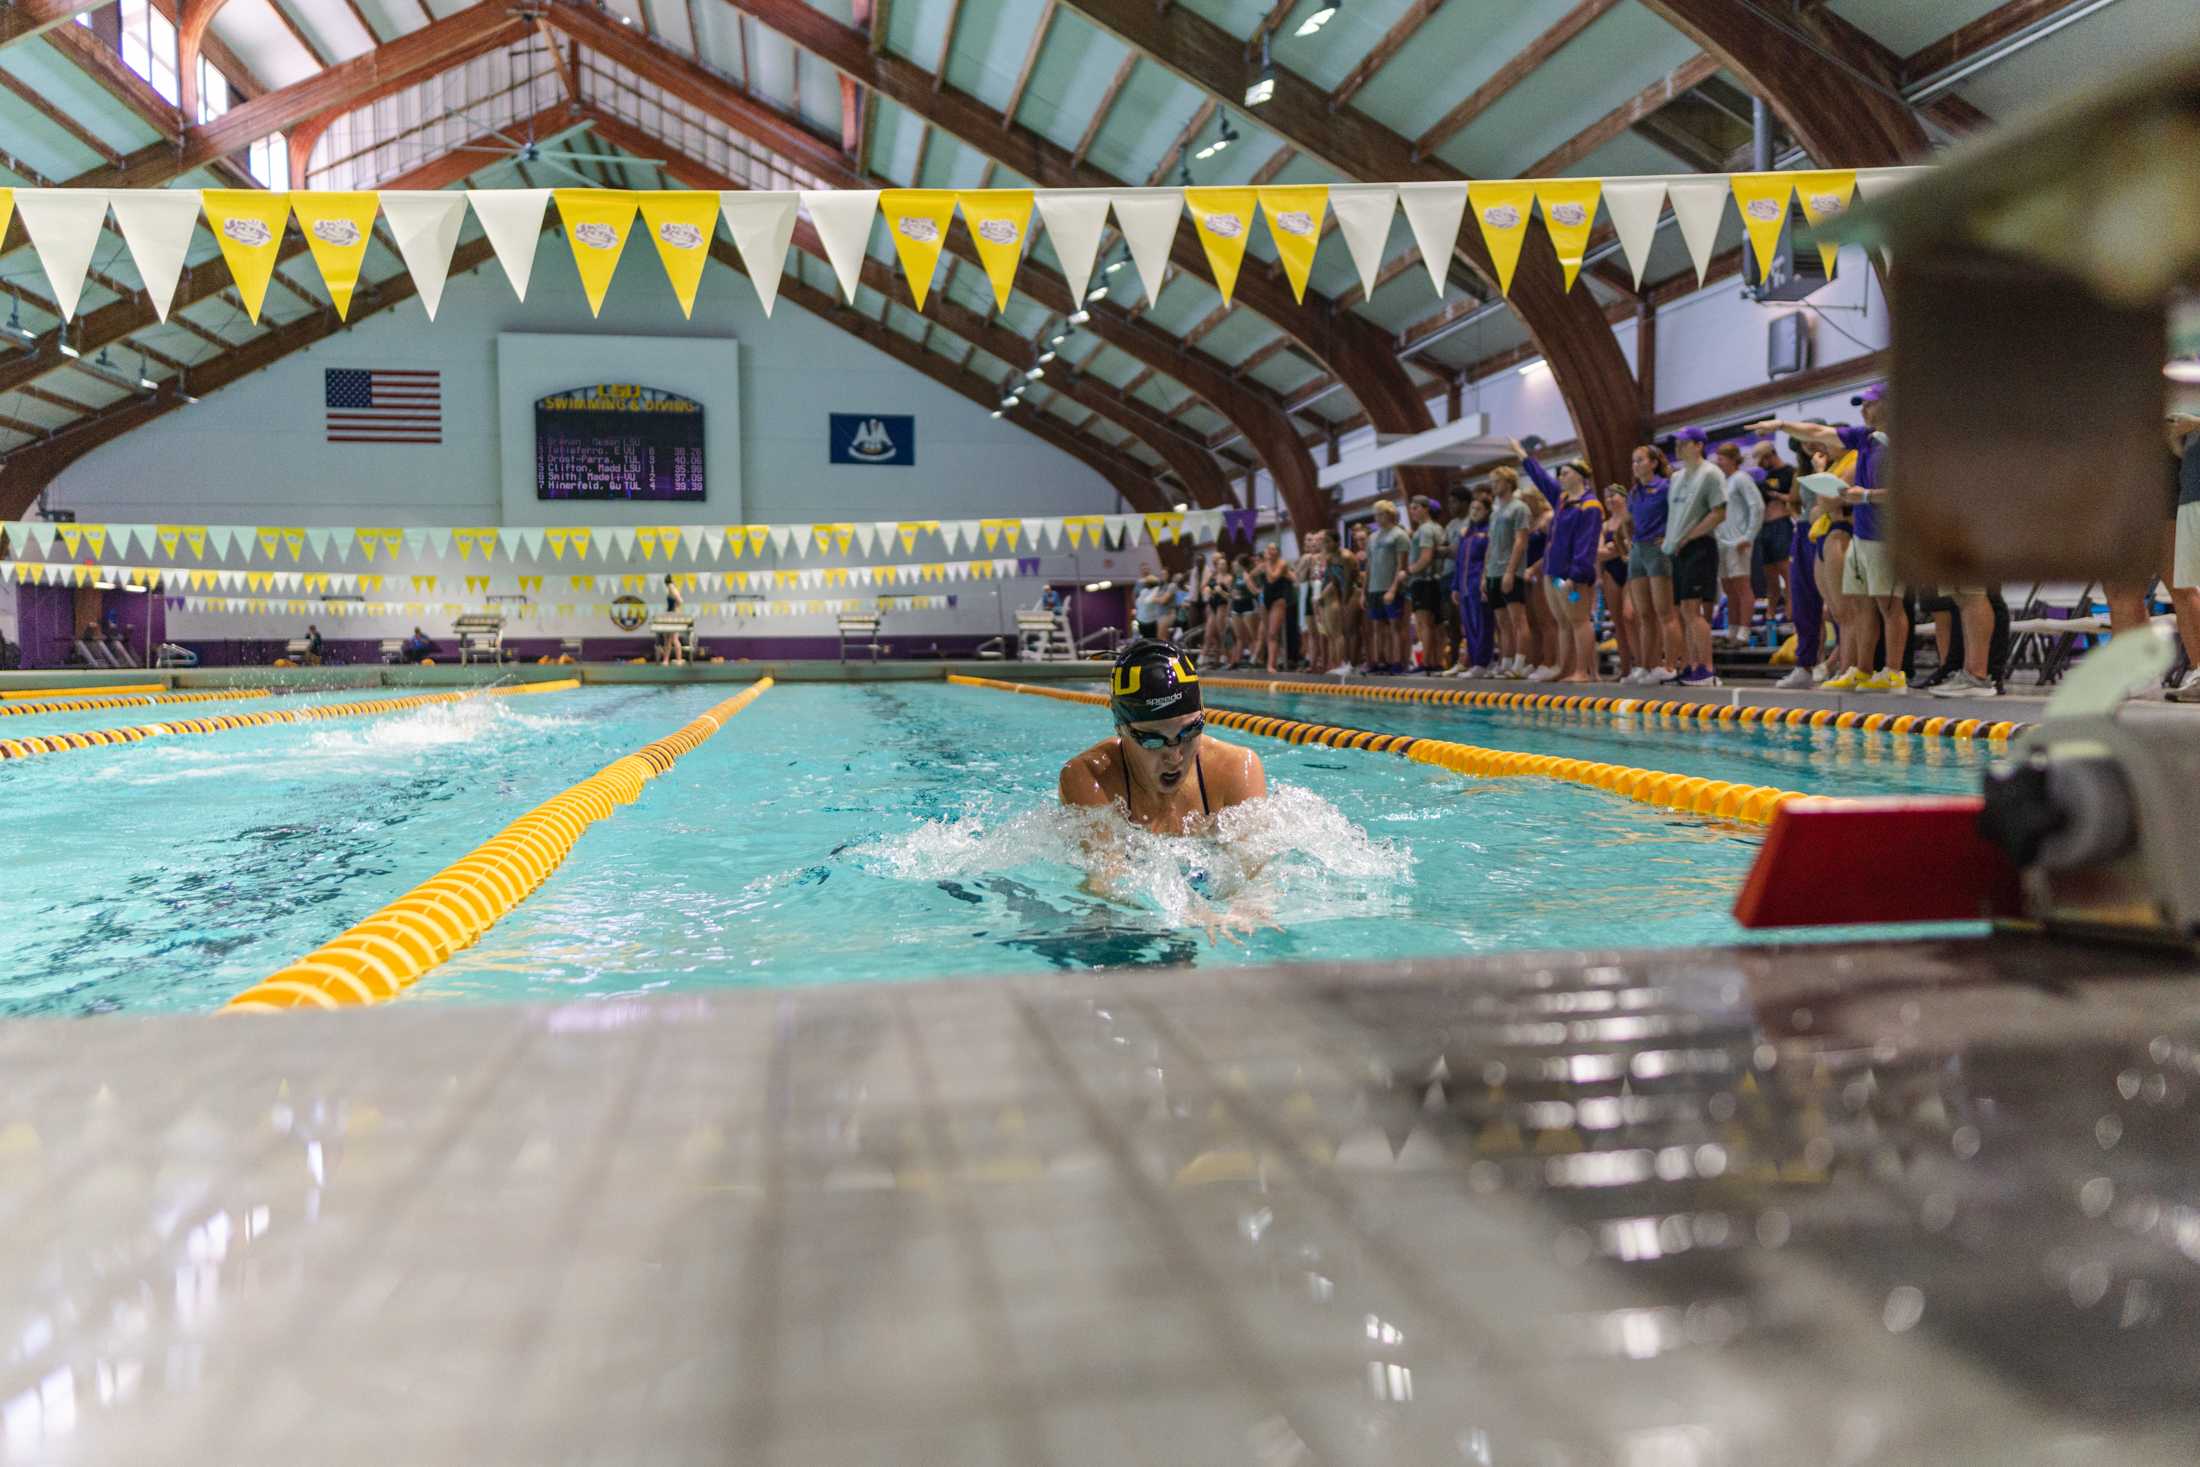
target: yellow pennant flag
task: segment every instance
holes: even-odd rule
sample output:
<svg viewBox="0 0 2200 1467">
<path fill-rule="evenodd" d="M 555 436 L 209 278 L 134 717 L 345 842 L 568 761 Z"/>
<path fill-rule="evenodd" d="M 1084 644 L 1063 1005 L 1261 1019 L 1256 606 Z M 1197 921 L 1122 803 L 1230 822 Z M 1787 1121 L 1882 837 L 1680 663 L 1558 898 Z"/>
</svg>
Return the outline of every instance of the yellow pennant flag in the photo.
<svg viewBox="0 0 2200 1467">
<path fill-rule="evenodd" d="M 284 528 L 282 532 L 282 542 L 288 550 L 294 563 L 301 560 L 306 538 L 302 528 Z"/>
<path fill-rule="evenodd" d="M 634 194 L 625 190 L 568 188 L 552 191 L 593 316 L 598 313 L 631 230 L 637 207 Z"/>
<path fill-rule="evenodd" d="M 1265 186 L 1257 191 L 1261 210 L 1266 217 L 1274 245 L 1297 300 L 1302 302 L 1322 230 L 1328 195 L 1327 185 Z"/>
<path fill-rule="evenodd" d="M 158 525 L 156 529 L 156 537 L 165 555 L 172 557 L 177 553 L 177 549 L 182 537 L 181 527 L 173 525 Z"/>
<path fill-rule="evenodd" d="M 938 521 L 920 521 L 918 522 L 898 522 L 897 531 L 905 554 L 912 553 L 915 540 L 919 533 L 938 531 Z"/>
<path fill-rule="evenodd" d="M 82 537 L 82 530 L 74 524 L 63 524 L 58 531 L 59 536 L 63 543 L 66 554 L 73 559 L 78 555 Z"/>
<path fill-rule="evenodd" d="M 195 559 L 203 559 L 208 537 L 206 527 L 202 526 L 185 526 L 183 530 L 185 544 Z"/>
<path fill-rule="evenodd" d="M 719 210 L 719 197 L 711 190 L 648 191 L 640 195 L 640 213 L 684 312 L 689 317 L 706 264 Z"/>
<path fill-rule="evenodd" d="M 813 524 L 812 529 L 816 542 L 821 546 L 829 541 L 835 546 L 840 554 L 847 555 L 852 542 L 853 526 L 845 524 Z"/>
<path fill-rule="evenodd" d="M 725 542 L 735 560 L 743 558 L 746 548 L 746 539 L 741 526 L 725 526 Z"/>
<path fill-rule="evenodd" d="M 1183 513 L 1164 513 L 1148 514 L 1143 517 L 1151 538 L 1155 544 L 1174 543 L 1180 536 L 1180 529 L 1184 519 Z"/>
<path fill-rule="evenodd" d="M 1730 176 L 1730 186 L 1754 252 L 1761 278 L 1770 275 L 1781 234 L 1786 222 L 1795 176 L 1791 173 L 1735 173 Z"/>
<path fill-rule="evenodd" d="M 877 207 L 886 222 L 917 309 L 921 311 L 930 288 L 957 198 L 952 190 L 900 189 L 882 191 Z"/>
<path fill-rule="evenodd" d="M 635 534 L 636 542 L 642 550 L 645 561 L 653 559 L 658 545 L 658 530 L 650 527 L 637 528 Z"/>
<path fill-rule="evenodd" d="M 355 541 L 358 548 L 369 563 L 373 563 L 377 557 L 381 543 L 379 530 L 367 528 L 355 529 Z"/>
<path fill-rule="evenodd" d="M 1601 180 L 1592 178 L 1549 180 L 1536 184 L 1536 194 L 1552 244 L 1562 271 L 1565 289 L 1570 290 L 1578 277 L 1601 194 Z"/>
<path fill-rule="evenodd" d="M 764 525 L 748 525 L 745 530 L 751 554 L 760 557 L 769 538 L 769 527 Z"/>
<path fill-rule="evenodd" d="M 1103 542 L 1105 520 L 1100 516 L 1066 516 L 1063 522 L 1072 549 L 1080 547 L 1085 536 L 1088 532 L 1097 546 Z"/>
<path fill-rule="evenodd" d="M 574 589 L 585 590 L 594 590 L 594 577 L 590 574 L 579 574 L 571 577 L 571 584 Z"/>
<path fill-rule="evenodd" d="M 1814 232 L 1839 218 L 1850 208 L 1856 188 L 1856 173 L 1852 170 L 1825 170 L 1793 173 L 1790 177 Z M 1830 241 L 1817 243 L 1825 272 L 1829 277 L 1833 274 L 1839 247 Z"/>
<path fill-rule="evenodd" d="M 1012 289 L 1015 272 L 1027 239 L 1035 195 L 1031 189 L 987 189 L 961 192 L 960 201 L 963 215 L 994 293 L 998 310 L 1005 310 Z"/>
<path fill-rule="evenodd" d="M 360 278 L 360 272 L 378 209 L 378 195 L 372 192 L 320 191 L 296 191 L 288 195 L 309 249 L 340 318 L 347 318 L 349 305 Z"/>
<path fill-rule="evenodd" d="M 271 560 L 275 557 L 276 549 L 280 539 L 280 532 L 276 529 L 263 527 L 256 530 L 256 538 L 262 555 Z"/>
<path fill-rule="evenodd" d="M 0 188 L 0 236 L 4 236 L 14 213 L 13 189 Z"/>
<path fill-rule="evenodd" d="M 291 210 L 289 195 L 255 190 L 208 189 L 201 192 L 202 207 L 231 273 L 249 317 L 256 323 L 276 264 Z"/>
<path fill-rule="evenodd" d="M 83 537 L 93 557 L 97 558 L 103 556 L 107 533 L 105 525 L 82 525 Z"/>
<path fill-rule="evenodd" d="M 1468 185 L 1469 202 L 1497 271 L 1500 294 L 1507 294 L 1519 259 L 1533 202 L 1535 185 L 1524 182 L 1473 182 Z"/>
<path fill-rule="evenodd" d="M 1184 202 L 1193 219 L 1224 303 L 1229 303 L 1244 255 L 1257 202 L 1255 189 L 1247 188 L 1192 188 L 1184 190 Z"/>
</svg>

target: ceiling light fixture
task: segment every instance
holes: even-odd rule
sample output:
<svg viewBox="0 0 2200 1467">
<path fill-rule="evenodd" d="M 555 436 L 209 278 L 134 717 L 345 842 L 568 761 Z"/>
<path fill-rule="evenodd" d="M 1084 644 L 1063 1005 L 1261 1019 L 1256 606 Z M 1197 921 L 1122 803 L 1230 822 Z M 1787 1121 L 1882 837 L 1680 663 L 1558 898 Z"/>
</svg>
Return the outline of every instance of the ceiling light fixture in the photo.
<svg viewBox="0 0 2200 1467">
<path fill-rule="evenodd" d="M 2173 360 L 2164 365 L 2163 374 L 2168 380 L 2184 384 L 2200 385 L 2200 355 Z"/>
<path fill-rule="evenodd" d="M 1103 283 L 1092 287 L 1085 298 L 1087 303 L 1099 302 L 1107 299 L 1109 295 L 1109 287 Z"/>
<path fill-rule="evenodd" d="M 1322 0 L 1321 4 L 1300 25 L 1293 34 L 1301 38 L 1314 35 L 1335 17 L 1340 7 L 1336 0 Z"/>
<path fill-rule="evenodd" d="M 1067 318 L 1068 323 L 1072 325 L 1083 325 L 1091 319 L 1089 310 L 1080 309 Z"/>
<path fill-rule="evenodd" d="M 20 302 L 11 300 L 10 313 L 6 328 L 10 334 L 27 341 L 35 341 L 38 334 L 21 324 L 19 310 Z"/>
<path fill-rule="evenodd" d="M 1194 154 L 1195 158 L 1203 161 L 1218 155 L 1234 142 L 1238 140 L 1239 135 L 1230 124 L 1226 113 L 1218 113 L 1220 121 L 1217 138 Z"/>
<path fill-rule="evenodd" d="M 1025 373 L 1026 380 L 1033 381 L 1045 378 L 1045 367 L 1035 365 Z"/>
<path fill-rule="evenodd" d="M 1244 105 L 1249 108 L 1264 104 L 1273 98 L 1276 86 L 1277 72 L 1270 54 L 1269 38 L 1264 33 L 1261 43 L 1260 67 L 1243 94 Z"/>
<path fill-rule="evenodd" d="M 145 355 L 141 352 L 140 370 L 138 376 L 138 386 L 143 390 L 151 391 L 157 389 L 157 383 L 149 376 L 149 364 Z"/>
<path fill-rule="evenodd" d="M 1525 364 L 1518 368 L 1518 374 L 1524 377 L 1530 377 L 1548 373 L 1550 369 L 1547 360 L 1539 358 Z"/>
<path fill-rule="evenodd" d="M 1042 366 L 1057 359 L 1058 353 L 1052 350 L 1048 350 L 1040 355 L 1037 359 L 1038 363 Z"/>
<path fill-rule="evenodd" d="M 59 353 L 67 359 L 75 360 L 80 358 L 80 352 L 75 345 L 70 342 L 65 324 L 58 343 Z"/>
</svg>

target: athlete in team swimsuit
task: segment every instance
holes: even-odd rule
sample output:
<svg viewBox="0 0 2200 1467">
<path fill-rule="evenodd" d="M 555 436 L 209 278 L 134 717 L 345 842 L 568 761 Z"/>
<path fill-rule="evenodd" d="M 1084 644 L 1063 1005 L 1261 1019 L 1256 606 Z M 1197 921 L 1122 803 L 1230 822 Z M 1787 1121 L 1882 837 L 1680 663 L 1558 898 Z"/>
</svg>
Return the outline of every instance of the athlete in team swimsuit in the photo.
<svg viewBox="0 0 2200 1467">
<path fill-rule="evenodd" d="M 1123 650 L 1114 665 L 1110 706 L 1117 732 L 1067 761 L 1059 776 L 1059 798 L 1066 805 L 1104 807 L 1121 800 L 1130 821 L 1157 834 L 1181 835 L 1203 826 L 1216 812 L 1267 794 L 1263 763 L 1251 749 L 1223 742 L 1205 734 L 1198 675 L 1187 655 L 1170 643 L 1138 638 Z"/>
</svg>

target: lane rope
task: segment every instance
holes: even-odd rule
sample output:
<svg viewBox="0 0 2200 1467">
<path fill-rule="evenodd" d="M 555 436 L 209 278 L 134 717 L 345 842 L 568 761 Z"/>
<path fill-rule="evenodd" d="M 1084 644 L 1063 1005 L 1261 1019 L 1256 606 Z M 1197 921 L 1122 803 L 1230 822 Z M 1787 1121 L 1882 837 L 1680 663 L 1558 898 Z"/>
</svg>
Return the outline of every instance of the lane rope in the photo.
<svg viewBox="0 0 2200 1467">
<path fill-rule="evenodd" d="M 580 686 L 578 678 L 504 685 L 385 699 L 189 719 L 108 729 L 38 735 L 16 739 L 0 739 L 0 761 L 138 742 L 155 737 L 214 734 L 249 728 L 354 717 L 376 716 L 482 696 L 506 696 L 563 691 Z"/>
<path fill-rule="evenodd" d="M 19 688 L 0 689 L 0 702 L 48 698 L 93 697 L 110 697 L 135 694 L 153 694 L 169 691 L 167 684 L 159 682 L 148 683 L 79 685 L 71 687 Z"/>
<path fill-rule="evenodd" d="M 1676 811 L 1751 824 L 1768 824 L 1783 805 L 1822 798 L 1768 786 L 1752 786 L 1622 765 L 1488 749 L 1449 741 L 1305 722 L 1207 705 L 1203 708 L 1208 720 L 1229 728 L 1299 744 L 1311 743 L 1397 755 L 1473 777 L 1539 776 L 1567 781 Z M 950 683 L 1102 706 L 1109 702 L 1105 695 L 977 677 L 950 674 Z"/>
<path fill-rule="evenodd" d="M 238 689 L 135 694 L 131 695 L 69 694 L 44 701 L 21 703 L 0 703 L 0 717 L 23 716 L 66 711 L 91 710 L 176 703 L 258 699 L 272 696 L 268 689 Z"/>
<path fill-rule="evenodd" d="M 2031 727 L 2028 723 L 1928 715 L 1873 713 L 1609 695 L 1506 692 L 1453 688 L 1241 678 L 1203 673 L 1203 684 L 1273 693 L 1521 711 L 1550 711 L 1673 721 L 1683 724 L 1835 729 L 1958 740 L 1984 739 L 2000 744 Z"/>
<path fill-rule="evenodd" d="M 380 1003 L 393 999 L 513 910 L 557 869 L 588 827 L 638 799 L 646 783 L 669 770 L 679 757 L 705 742 L 774 683 L 768 675 L 669 734 L 617 760 L 518 818 L 483 845 L 315 950 L 231 998 L 221 1012 L 267 1012 L 300 1007 L 335 1008 Z"/>
</svg>

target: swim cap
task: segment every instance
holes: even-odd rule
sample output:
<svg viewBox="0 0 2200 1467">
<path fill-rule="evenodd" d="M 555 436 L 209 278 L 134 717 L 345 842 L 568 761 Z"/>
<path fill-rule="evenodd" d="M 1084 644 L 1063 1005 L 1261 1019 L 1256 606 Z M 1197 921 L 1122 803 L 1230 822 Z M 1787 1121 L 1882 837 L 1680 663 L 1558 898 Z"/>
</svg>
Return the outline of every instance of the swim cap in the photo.
<svg viewBox="0 0 2200 1467">
<path fill-rule="evenodd" d="M 1111 685 L 1111 710 L 1119 722 L 1139 722 L 1177 717 L 1199 711 L 1202 707 L 1198 675 L 1187 655 L 1174 644 L 1141 637 L 1128 644 L 1115 659 Z"/>
</svg>

